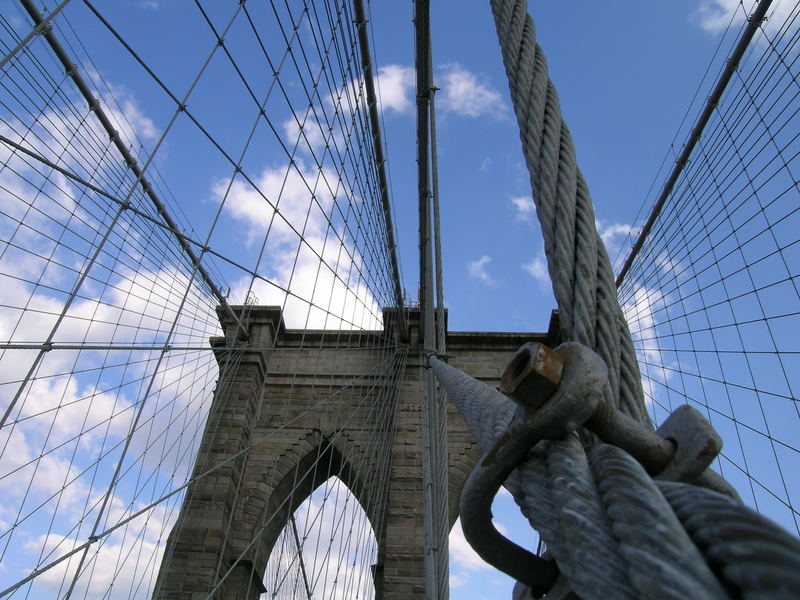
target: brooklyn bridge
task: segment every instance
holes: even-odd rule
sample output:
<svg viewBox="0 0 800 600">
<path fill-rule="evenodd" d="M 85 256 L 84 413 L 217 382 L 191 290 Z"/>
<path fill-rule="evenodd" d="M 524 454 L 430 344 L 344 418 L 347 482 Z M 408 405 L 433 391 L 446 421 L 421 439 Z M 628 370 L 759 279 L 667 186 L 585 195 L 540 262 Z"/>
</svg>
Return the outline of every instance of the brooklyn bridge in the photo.
<svg viewBox="0 0 800 600">
<path fill-rule="evenodd" d="M 536 15 L 558 9 L 527 1 L 370 3 L 366 0 L 136 1 L 8 0 L 0 12 L 0 598 L 170 599 L 477 598 L 785 598 L 800 597 L 800 362 L 800 2 L 700 0 L 691 42 L 709 53 L 692 57 L 701 82 L 683 93 L 685 112 L 644 111 L 643 123 L 683 119 L 661 164 L 634 140 L 604 139 L 605 152 L 581 153 L 582 127 L 604 126 L 603 86 L 585 84 L 581 98 L 559 97 L 545 39 L 561 36 L 581 46 L 578 23 L 537 31 Z M 589 192 L 600 169 L 618 163 L 612 184 L 632 226 L 608 219 L 611 210 Z M 595 21 L 597 67 L 622 43 L 612 24 Z M 593 105 L 596 119 L 579 119 L 573 135 L 567 123 L 574 101 Z M 471 61 L 505 73 L 502 91 L 466 65 Z M 625 144 L 630 163 L 653 170 L 643 177 L 614 154 Z M 687 52 L 677 41 L 664 69 Z"/>
</svg>

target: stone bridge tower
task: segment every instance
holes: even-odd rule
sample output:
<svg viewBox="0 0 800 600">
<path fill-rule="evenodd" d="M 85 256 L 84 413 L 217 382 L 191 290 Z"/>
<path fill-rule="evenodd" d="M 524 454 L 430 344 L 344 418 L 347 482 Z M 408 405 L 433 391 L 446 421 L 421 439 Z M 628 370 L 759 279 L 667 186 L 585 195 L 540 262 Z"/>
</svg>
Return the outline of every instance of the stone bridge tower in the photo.
<svg viewBox="0 0 800 600">
<path fill-rule="evenodd" d="M 221 374 L 196 463 L 194 478 L 222 462 L 226 463 L 190 487 L 174 529 L 170 535 L 158 578 L 157 597 L 186 600 L 206 597 L 221 573 L 231 570 L 215 597 L 254 600 L 266 591 L 262 578 L 272 547 L 294 510 L 328 477 L 312 464 L 330 464 L 366 511 L 378 543 L 378 561 L 372 568 L 377 599 L 394 600 L 424 597 L 424 551 L 421 426 L 421 375 L 425 360 L 420 350 L 420 309 L 408 310 L 409 342 L 399 380 L 388 386 L 375 378 L 376 366 L 387 358 L 386 350 L 376 349 L 370 340 L 386 338 L 386 332 L 286 330 L 279 307 L 251 307 L 247 321 L 250 333 L 246 348 L 238 352 L 216 352 Z M 555 345 L 558 324 L 551 318 L 550 333 L 448 332 L 446 344 L 450 364 L 494 386 L 512 353 L 527 340 Z M 451 403 L 448 413 L 449 491 L 450 527 L 457 520 L 459 492 L 479 453 L 462 418 Z M 366 395 L 379 399 L 397 398 L 393 414 L 375 419 L 376 402 L 357 402 Z M 378 499 L 365 493 L 374 482 L 389 479 L 384 494 Z M 219 313 L 228 344 L 236 329 Z M 226 346 L 226 338 L 213 338 L 212 347 Z M 248 457 L 240 452 L 252 444 Z M 344 350 L 340 341 L 344 335 L 348 340 Z M 385 311 L 386 321 L 391 321 L 391 310 Z M 372 418 L 376 426 L 364 426 Z"/>
</svg>

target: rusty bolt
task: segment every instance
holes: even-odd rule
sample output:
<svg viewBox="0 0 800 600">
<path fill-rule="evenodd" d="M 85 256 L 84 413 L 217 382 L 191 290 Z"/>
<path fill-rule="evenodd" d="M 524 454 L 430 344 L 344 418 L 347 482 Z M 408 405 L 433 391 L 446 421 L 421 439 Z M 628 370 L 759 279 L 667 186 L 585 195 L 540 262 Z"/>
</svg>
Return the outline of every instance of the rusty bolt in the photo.
<svg viewBox="0 0 800 600">
<path fill-rule="evenodd" d="M 534 410 L 540 408 L 544 403 L 556 390 L 560 382 L 564 364 L 564 358 L 543 344 L 535 342 L 528 342 L 518 349 L 502 376 L 500 391 L 527 407 Z"/>
</svg>

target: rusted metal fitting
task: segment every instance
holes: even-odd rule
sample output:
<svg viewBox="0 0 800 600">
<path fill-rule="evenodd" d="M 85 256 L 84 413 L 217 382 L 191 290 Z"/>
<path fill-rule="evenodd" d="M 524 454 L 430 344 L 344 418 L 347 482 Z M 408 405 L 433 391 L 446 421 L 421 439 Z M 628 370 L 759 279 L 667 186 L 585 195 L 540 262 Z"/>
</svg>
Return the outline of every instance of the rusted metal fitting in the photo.
<svg viewBox="0 0 800 600">
<path fill-rule="evenodd" d="M 517 351 L 502 375 L 500 390 L 522 407 L 530 426 L 540 431 L 542 439 L 558 439 L 581 426 L 591 417 L 601 400 L 601 391 L 607 376 L 607 368 L 601 358 L 590 349 L 578 343 L 570 342 L 561 345 L 554 350 L 536 342 L 528 342 Z"/>
<path fill-rule="evenodd" d="M 569 343 L 559 347 L 557 353 L 539 344 L 526 344 L 515 356 L 504 377 L 504 388 L 514 392 L 513 399 L 520 405 L 512 420 L 471 472 L 463 489 L 460 502 L 462 528 L 467 541 L 484 560 L 522 583 L 536 598 L 548 592 L 560 572 L 554 562 L 538 556 L 510 541 L 497 531 L 492 522 L 491 506 L 493 498 L 510 473 L 525 457 L 532 446 L 544 439 L 559 439 L 582 424 L 593 412 L 600 399 L 607 372 L 604 362 L 591 350 L 579 344 Z M 548 374 L 543 377 L 552 384 L 549 388 L 555 392 L 552 397 L 536 383 L 543 371 Z M 562 375 L 563 383 L 555 386 Z"/>
<path fill-rule="evenodd" d="M 721 440 L 707 420 L 697 411 L 687 405 L 679 408 L 670 415 L 657 431 L 652 431 L 634 419 L 602 401 L 594 403 L 590 414 L 584 419 L 588 407 L 568 407 L 563 399 L 555 404 L 567 409 L 570 422 L 560 429 L 552 427 L 551 435 L 569 431 L 583 425 L 605 442 L 622 448 L 639 461 L 649 474 L 667 480 L 693 482 L 700 478 L 699 484 L 705 481 L 704 473 L 721 449 Z M 528 342 L 518 350 L 503 373 L 500 390 L 526 409 L 535 409 L 539 420 L 556 407 L 550 404 L 562 393 L 560 386 L 562 381 L 570 381 L 573 376 L 565 371 L 581 370 L 571 363 L 575 359 L 586 362 L 589 356 L 597 357 L 587 349 L 580 351 L 578 344 L 564 344 L 553 350 L 539 343 Z M 586 398 L 595 397 L 584 391 L 581 395 Z"/>
<path fill-rule="evenodd" d="M 512 398 L 524 409 L 525 419 L 529 427 L 537 430 L 542 439 L 561 439 L 568 433 L 579 428 L 594 414 L 602 400 L 602 390 L 607 378 L 607 368 L 603 360 L 589 348 L 578 343 L 568 342 L 552 350 L 543 346 L 544 352 L 538 351 L 539 359 L 534 358 L 529 362 L 532 370 L 522 385 L 517 387 Z M 550 376 L 557 370 L 561 370 L 561 377 L 554 393 L 546 397 L 533 387 L 534 375 L 540 369 L 539 375 L 548 381 Z M 531 408 L 539 403 L 538 408 Z"/>
<path fill-rule="evenodd" d="M 561 380 L 564 366 L 564 358 L 555 351 L 540 343 L 534 342 L 528 342 L 518 349 L 502 375 L 500 391 L 529 408 L 538 409 L 557 389 Z"/>
</svg>

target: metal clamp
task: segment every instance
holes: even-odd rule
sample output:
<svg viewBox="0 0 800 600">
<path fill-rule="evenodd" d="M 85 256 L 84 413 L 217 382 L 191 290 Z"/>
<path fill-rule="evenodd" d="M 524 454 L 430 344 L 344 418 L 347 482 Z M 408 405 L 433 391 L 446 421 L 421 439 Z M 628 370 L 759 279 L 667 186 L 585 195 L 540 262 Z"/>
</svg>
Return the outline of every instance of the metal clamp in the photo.
<svg viewBox="0 0 800 600">
<path fill-rule="evenodd" d="M 684 406 L 673 412 L 656 433 L 602 400 L 602 392 L 607 380 L 607 367 L 598 355 L 583 345 L 573 342 L 560 345 L 554 351 L 539 343 L 526 343 L 515 354 L 502 376 L 500 390 L 519 405 L 513 419 L 469 475 L 460 499 L 461 520 L 465 538 L 484 560 L 528 587 L 533 595 L 538 597 L 548 592 L 560 573 L 554 561 L 539 557 L 502 536 L 492 524 L 491 503 L 499 488 L 536 443 L 545 439 L 560 439 L 583 425 L 603 441 L 622 448 L 642 464 L 647 472 L 664 479 L 691 482 L 725 492 L 725 482 L 706 469 L 721 450 L 721 441 L 711 425 L 693 408 Z"/>
<path fill-rule="evenodd" d="M 649 474 L 660 479 L 695 483 L 703 485 L 712 478 L 705 472 L 721 450 L 722 442 L 710 423 L 694 408 L 684 405 L 675 410 L 655 432 L 601 400 L 583 425 L 605 442 L 623 448 L 642 465 Z M 565 361 L 564 345 L 552 350 L 539 343 L 527 343 L 519 349 L 504 373 L 500 390 L 519 403 L 542 404 L 542 394 L 552 394 L 559 384 Z M 720 492 L 719 483 L 715 481 L 712 487 Z"/>
<path fill-rule="evenodd" d="M 693 481 L 702 475 L 718 455 L 722 447 L 722 440 L 710 424 L 699 412 L 688 405 L 684 405 L 673 411 L 657 430 L 656 434 L 663 438 L 671 440 L 675 443 L 675 453 L 672 461 L 656 476 L 660 479 L 674 481 Z"/>
<path fill-rule="evenodd" d="M 523 460 L 533 445 L 544 439 L 559 439 L 579 426 L 592 415 L 600 400 L 601 391 L 607 376 L 607 368 L 598 355 L 580 344 L 571 343 L 560 346 L 558 350 L 561 366 L 557 374 L 547 368 L 549 356 L 545 353 L 540 362 L 543 367 L 536 372 L 536 377 L 542 376 L 556 384 L 543 392 L 527 378 L 530 373 L 526 360 L 515 361 L 520 355 L 519 351 L 509 367 L 511 374 L 517 379 L 531 384 L 522 387 L 532 392 L 515 398 L 519 406 L 511 422 L 471 472 L 463 489 L 460 501 L 461 522 L 465 537 L 472 547 L 485 561 L 530 587 L 535 596 L 541 596 L 551 588 L 559 573 L 556 562 L 539 557 L 509 540 L 497 531 L 492 522 L 491 503 L 497 492 L 513 469 Z"/>
</svg>

